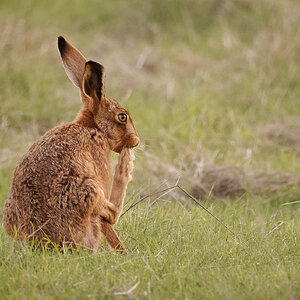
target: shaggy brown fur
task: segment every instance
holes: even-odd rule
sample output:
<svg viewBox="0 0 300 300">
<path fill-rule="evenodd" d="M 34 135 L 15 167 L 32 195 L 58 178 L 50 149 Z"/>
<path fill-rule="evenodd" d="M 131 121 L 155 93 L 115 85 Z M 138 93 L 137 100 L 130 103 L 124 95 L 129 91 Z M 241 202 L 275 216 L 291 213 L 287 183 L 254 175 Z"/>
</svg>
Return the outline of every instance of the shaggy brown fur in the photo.
<svg viewBox="0 0 300 300">
<path fill-rule="evenodd" d="M 46 238 L 61 245 L 66 245 L 71 248 L 78 245 L 96 251 L 100 237 L 104 235 L 109 244 L 114 248 L 127 252 L 112 227 L 117 221 L 121 212 L 128 182 L 130 181 L 133 168 L 133 158 L 130 149 L 138 145 L 139 139 L 130 115 L 117 101 L 106 98 L 104 94 L 104 68 L 99 64 L 91 61 L 87 62 L 80 52 L 66 41 L 63 37 L 59 37 L 58 44 L 64 67 L 68 76 L 76 86 L 80 88 L 84 108 L 75 121 L 54 128 L 41 137 L 29 150 L 15 170 L 9 197 L 5 204 L 4 211 L 4 223 L 6 231 L 11 235 L 17 234 L 18 239 L 25 240 L 33 238 L 40 243 Z M 109 154 L 111 150 L 120 153 L 113 180 L 111 194 L 109 197 L 110 185 L 110 167 Z"/>
</svg>

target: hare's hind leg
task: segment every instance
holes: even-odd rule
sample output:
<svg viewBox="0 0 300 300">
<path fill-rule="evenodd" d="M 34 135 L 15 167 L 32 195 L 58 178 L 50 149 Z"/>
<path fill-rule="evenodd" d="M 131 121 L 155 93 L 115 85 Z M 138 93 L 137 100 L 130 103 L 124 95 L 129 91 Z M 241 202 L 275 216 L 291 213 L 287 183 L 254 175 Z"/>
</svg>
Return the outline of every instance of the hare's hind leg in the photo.
<svg viewBox="0 0 300 300">
<path fill-rule="evenodd" d="M 128 253 L 124 246 L 120 240 L 118 236 L 114 230 L 111 224 L 105 221 L 104 220 L 101 224 L 101 230 L 107 241 L 111 247 L 120 252 L 127 255 Z"/>
</svg>

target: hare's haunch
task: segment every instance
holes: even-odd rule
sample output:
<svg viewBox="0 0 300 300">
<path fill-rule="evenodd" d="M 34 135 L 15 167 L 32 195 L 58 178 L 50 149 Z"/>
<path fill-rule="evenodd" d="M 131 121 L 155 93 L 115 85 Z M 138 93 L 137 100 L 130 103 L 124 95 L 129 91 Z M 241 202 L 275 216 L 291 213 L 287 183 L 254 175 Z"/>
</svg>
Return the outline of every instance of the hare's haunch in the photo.
<svg viewBox="0 0 300 300">
<path fill-rule="evenodd" d="M 126 252 L 124 247 L 113 228 L 119 217 L 121 212 L 128 182 L 130 181 L 133 168 L 133 158 L 131 149 L 138 145 L 139 139 L 133 122 L 128 112 L 116 101 L 105 97 L 104 72 L 103 66 L 93 61 L 86 61 L 82 54 L 62 37 L 58 37 L 58 45 L 64 68 L 69 78 L 80 90 L 84 108 L 73 122 L 53 128 L 33 144 L 14 172 L 10 193 L 4 207 L 4 224 L 7 232 L 22 240 L 34 239 L 38 244 L 42 244 L 44 240 L 51 241 L 56 244 L 70 248 L 78 246 L 90 249 L 96 250 L 101 236 L 105 237 L 108 242 L 113 248 Z M 110 178 L 111 174 L 109 156 L 110 150 L 119 153 L 119 159 L 115 171 L 110 195 Z"/>
</svg>

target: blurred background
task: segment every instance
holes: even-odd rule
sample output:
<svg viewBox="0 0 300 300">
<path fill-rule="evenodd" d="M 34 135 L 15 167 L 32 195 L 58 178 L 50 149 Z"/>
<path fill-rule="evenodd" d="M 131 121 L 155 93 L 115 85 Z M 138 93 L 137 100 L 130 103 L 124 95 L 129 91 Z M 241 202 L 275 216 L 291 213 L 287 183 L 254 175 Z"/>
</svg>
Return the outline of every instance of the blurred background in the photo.
<svg viewBox="0 0 300 300">
<path fill-rule="evenodd" d="M 57 36 L 62 35 L 88 58 L 99 62 L 106 67 L 106 93 L 108 97 L 117 99 L 131 113 L 142 141 L 136 155 L 134 180 L 130 185 L 129 195 L 135 193 L 144 193 L 174 184 L 178 178 L 183 185 L 198 198 L 234 199 L 246 193 L 260 195 L 271 194 L 274 201 L 283 193 L 290 200 L 299 199 L 300 161 L 300 11 L 299 2 L 295 0 L 197 0 L 103 1 L 15 0 L 0 0 L 0 202 L 4 202 L 7 196 L 13 171 L 21 157 L 38 137 L 57 124 L 73 120 L 81 107 L 79 92 L 68 79 L 62 67 L 57 47 Z M 181 197 L 174 192 L 172 197 Z"/>
</svg>

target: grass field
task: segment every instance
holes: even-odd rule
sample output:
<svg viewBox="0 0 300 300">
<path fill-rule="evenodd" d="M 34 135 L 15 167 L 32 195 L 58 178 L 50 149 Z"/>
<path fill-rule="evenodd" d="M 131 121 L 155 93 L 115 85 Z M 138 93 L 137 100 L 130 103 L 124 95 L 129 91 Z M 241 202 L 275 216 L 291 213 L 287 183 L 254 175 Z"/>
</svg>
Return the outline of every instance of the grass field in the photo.
<svg viewBox="0 0 300 300">
<path fill-rule="evenodd" d="M 62 35 L 82 51 L 87 58 L 101 62 L 106 67 L 107 95 L 120 101 L 131 113 L 142 141 L 137 150 L 133 180 L 129 186 L 125 206 L 152 192 L 174 185 L 176 180 L 237 234 L 237 238 L 177 189 L 159 199 L 155 196 L 141 203 L 122 217 L 116 229 L 129 251 L 127 258 L 115 253 L 103 242 L 97 254 L 80 251 L 74 253 L 32 252 L 30 246 L 16 243 L 7 236 L 0 217 L 0 299 L 108 299 L 128 297 L 138 299 L 300 299 L 300 186 L 300 6 L 297 0 L 214 0 L 88 1 L 30 0 L 26 1 L 0 0 L 0 208 L 8 195 L 13 171 L 21 157 L 38 137 L 55 125 L 73 120 L 81 107 L 78 92 L 65 75 L 57 48 L 57 36 Z M 117 155 L 112 155 L 113 164 Z"/>
</svg>

